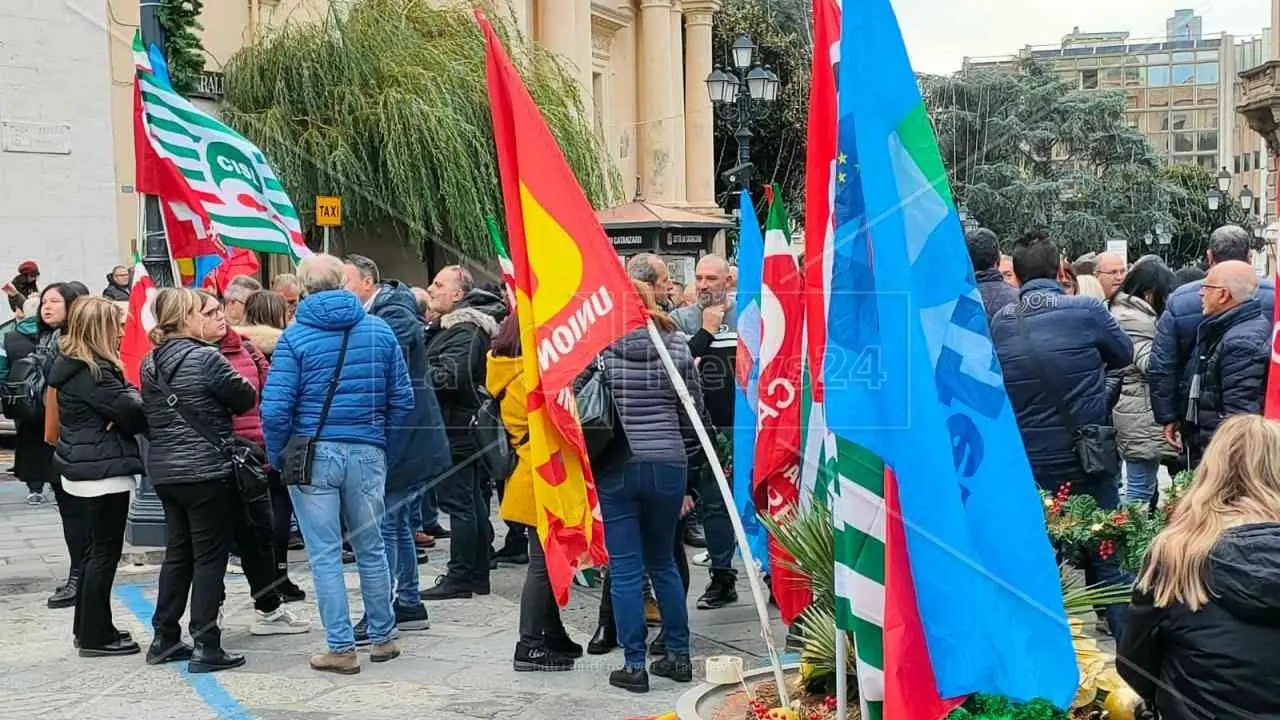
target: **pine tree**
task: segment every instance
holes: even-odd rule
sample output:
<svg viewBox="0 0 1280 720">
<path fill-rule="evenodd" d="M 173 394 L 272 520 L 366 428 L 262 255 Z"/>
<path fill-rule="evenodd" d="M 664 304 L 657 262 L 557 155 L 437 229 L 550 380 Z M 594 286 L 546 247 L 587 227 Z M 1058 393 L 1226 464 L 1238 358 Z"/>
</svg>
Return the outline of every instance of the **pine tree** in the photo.
<svg viewBox="0 0 1280 720">
<path fill-rule="evenodd" d="M 165 34 L 164 49 L 171 81 L 175 90 L 185 96 L 196 89 L 205 65 L 205 58 L 200 33 L 204 29 L 198 19 L 203 9 L 203 0 L 162 0 L 158 10 L 158 17 Z"/>
</svg>

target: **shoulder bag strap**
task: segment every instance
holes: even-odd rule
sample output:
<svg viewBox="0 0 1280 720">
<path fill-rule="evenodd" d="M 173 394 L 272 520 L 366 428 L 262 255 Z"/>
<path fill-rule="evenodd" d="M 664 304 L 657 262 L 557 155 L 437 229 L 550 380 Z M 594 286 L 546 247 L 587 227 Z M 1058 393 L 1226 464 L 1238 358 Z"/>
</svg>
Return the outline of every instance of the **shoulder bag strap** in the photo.
<svg viewBox="0 0 1280 720">
<path fill-rule="evenodd" d="M 227 454 L 227 440 L 218 437 L 202 422 L 193 415 L 189 413 L 165 379 L 158 361 L 155 361 L 155 379 L 157 385 L 165 396 L 165 404 L 176 412 L 190 428 L 194 430 L 220 452 Z M 174 364 L 172 374 L 176 374 L 181 365 L 196 348 L 192 348 L 184 353 Z"/>
<path fill-rule="evenodd" d="M 329 414 L 344 365 L 348 347 L 351 330 L 349 327 L 344 333 L 336 366 L 328 387 L 326 396 L 321 413 L 318 425 L 313 438 L 318 441 Z"/>
<path fill-rule="evenodd" d="M 1014 313 L 1016 321 L 1018 334 L 1026 341 L 1028 349 L 1033 361 L 1034 372 L 1042 384 L 1045 392 L 1052 397 L 1058 413 L 1073 438 L 1077 435 L 1077 426 L 1065 403 L 1064 396 L 1050 379 L 1052 375 L 1046 375 L 1043 370 L 1047 365 L 1046 361 L 1037 350 L 1035 344 L 1030 335 L 1025 323 L 1021 303 L 1014 305 Z"/>
</svg>

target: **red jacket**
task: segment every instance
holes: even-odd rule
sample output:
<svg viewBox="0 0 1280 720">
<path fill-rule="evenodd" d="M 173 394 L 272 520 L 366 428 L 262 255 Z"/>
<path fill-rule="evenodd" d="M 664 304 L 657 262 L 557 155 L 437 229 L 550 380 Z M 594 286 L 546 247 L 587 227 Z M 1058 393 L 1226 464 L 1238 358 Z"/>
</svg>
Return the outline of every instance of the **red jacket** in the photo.
<svg viewBox="0 0 1280 720">
<path fill-rule="evenodd" d="M 233 433 L 264 448 L 264 439 L 260 409 L 261 393 L 267 374 L 269 365 L 264 355 L 245 338 L 233 329 L 229 327 L 221 342 L 220 351 L 236 371 L 248 381 L 258 395 L 258 400 L 248 412 L 233 417 Z"/>
</svg>

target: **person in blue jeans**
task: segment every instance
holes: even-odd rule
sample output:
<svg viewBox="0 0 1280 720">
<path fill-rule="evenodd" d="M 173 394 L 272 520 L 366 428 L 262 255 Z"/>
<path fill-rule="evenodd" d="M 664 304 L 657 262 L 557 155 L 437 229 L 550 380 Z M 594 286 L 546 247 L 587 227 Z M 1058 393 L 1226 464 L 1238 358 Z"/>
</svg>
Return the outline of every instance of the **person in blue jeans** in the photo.
<svg viewBox="0 0 1280 720">
<path fill-rule="evenodd" d="M 450 448 L 438 402 L 428 376 L 424 324 L 417 310 L 417 302 L 408 286 L 395 280 L 382 280 L 377 265 L 367 257 L 353 254 L 345 257 L 346 288 L 356 295 L 367 312 L 386 322 L 394 332 L 405 361 L 414 392 L 414 410 L 405 426 L 389 428 L 388 465 L 382 533 L 395 596 L 394 606 L 397 628 L 402 631 L 421 631 L 429 628 L 428 614 L 420 596 L 419 568 L 414 534 L 420 525 L 414 522 L 415 511 L 420 511 L 428 481 L 451 466 Z M 369 638 L 366 619 L 356 625 L 356 644 L 368 644 Z"/>
<path fill-rule="evenodd" d="M 315 452 L 309 484 L 289 488 L 307 548 L 329 651 L 312 656 L 309 664 L 317 671 L 353 674 L 360 671 L 341 564 L 343 521 L 356 559 L 371 648 L 371 662 L 384 662 L 398 657 L 389 568 L 381 530 L 385 509 L 388 447 L 396 447 L 398 432 L 410 422 L 415 405 L 413 389 L 396 335 L 386 322 L 367 313 L 357 296 L 345 289 L 346 277 L 342 261 L 328 254 L 305 257 L 297 271 L 304 295 L 292 324 L 279 339 L 263 393 L 261 410 L 269 463 L 283 468 L 281 454 L 292 436 L 313 437 Z"/>
<path fill-rule="evenodd" d="M 648 692 L 649 673 L 681 682 L 691 681 L 690 638 L 684 587 L 672 551 L 680 518 L 693 504 L 687 493 L 689 449 L 697 447 L 695 434 L 646 328 L 639 329 L 621 338 L 602 353 L 603 367 L 631 452 L 624 462 L 611 461 L 606 457 L 592 459 L 608 551 L 612 604 L 618 639 L 624 650 L 624 667 L 611 673 L 609 684 L 633 692 Z M 700 412 L 704 415 L 698 375 L 685 335 L 676 331 L 674 322 L 658 309 L 651 286 L 636 281 L 637 288 Z M 645 623 L 643 579 L 647 572 L 659 604 L 665 644 L 665 655 L 645 670 L 647 629 Z"/>
</svg>

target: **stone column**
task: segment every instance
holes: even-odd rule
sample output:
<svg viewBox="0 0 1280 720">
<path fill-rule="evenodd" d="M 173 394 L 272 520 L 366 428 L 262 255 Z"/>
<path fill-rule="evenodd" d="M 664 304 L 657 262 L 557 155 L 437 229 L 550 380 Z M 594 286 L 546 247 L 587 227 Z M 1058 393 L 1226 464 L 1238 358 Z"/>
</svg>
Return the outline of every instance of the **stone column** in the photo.
<svg viewBox="0 0 1280 720">
<path fill-rule="evenodd" d="M 719 0 L 686 0 L 684 4 L 685 32 L 684 75 L 684 154 L 687 202 L 694 208 L 702 210 L 715 210 L 714 115 L 705 80 L 712 69 L 712 17 L 719 7 Z"/>
<path fill-rule="evenodd" d="M 591 0 L 575 0 L 573 21 L 576 38 L 574 52 L 571 58 L 576 68 L 575 76 L 579 82 L 583 107 L 587 118 L 591 118 L 593 114 L 593 82 L 592 43 L 593 29 Z"/>
<path fill-rule="evenodd" d="M 674 199 L 675 183 L 672 176 L 673 134 L 672 130 L 675 122 L 670 81 L 673 71 L 671 53 L 670 22 L 671 0 L 640 0 L 639 24 L 641 68 L 638 79 L 640 90 L 639 120 L 641 124 L 640 145 L 641 192 L 647 199 L 660 202 L 669 202 Z"/>
<path fill-rule="evenodd" d="M 537 21 L 538 37 L 534 38 L 543 46 L 564 60 L 574 65 L 578 62 L 578 43 L 576 22 L 577 6 L 581 0 L 540 0 L 537 5 Z M 571 67 L 570 71 L 577 78 L 580 68 Z M 582 29 L 582 33 L 589 33 L 589 26 Z"/>
<path fill-rule="evenodd" d="M 680 203 L 686 202 L 686 162 L 685 93 L 683 73 L 684 63 L 683 8 L 681 0 L 673 0 L 670 21 L 672 72 L 671 90 L 673 111 L 672 134 L 673 132 L 672 173 L 673 199 Z"/>
</svg>

